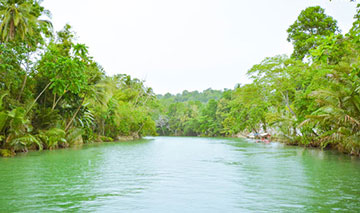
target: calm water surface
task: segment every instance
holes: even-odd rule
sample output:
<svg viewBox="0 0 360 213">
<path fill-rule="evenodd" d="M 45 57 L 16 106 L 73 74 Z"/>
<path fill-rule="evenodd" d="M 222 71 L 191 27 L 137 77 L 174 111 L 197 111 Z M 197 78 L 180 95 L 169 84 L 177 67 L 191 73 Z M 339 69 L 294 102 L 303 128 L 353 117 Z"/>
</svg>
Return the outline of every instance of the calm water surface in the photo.
<svg viewBox="0 0 360 213">
<path fill-rule="evenodd" d="M 0 159 L 0 212 L 44 212 L 55 211 L 98 212 L 250 212 L 274 211 L 279 212 L 312 212 L 343 211 L 360 212 L 360 160 L 332 152 L 284 146 L 278 143 L 260 144 L 239 139 L 162 137 L 155 137 L 134 142 L 112 143 L 89 145 L 80 149 L 71 149 L 51 151 L 35 152 L 9 159 Z"/>
</svg>

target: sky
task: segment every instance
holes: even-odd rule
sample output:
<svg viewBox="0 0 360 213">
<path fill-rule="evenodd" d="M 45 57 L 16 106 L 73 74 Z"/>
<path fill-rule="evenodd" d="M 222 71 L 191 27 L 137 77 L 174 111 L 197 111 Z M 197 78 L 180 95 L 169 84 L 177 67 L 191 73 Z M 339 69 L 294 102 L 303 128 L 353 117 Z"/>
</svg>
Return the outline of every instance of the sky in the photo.
<svg viewBox="0 0 360 213">
<path fill-rule="evenodd" d="M 281 0 L 150 0 L 46 0 L 41 4 L 52 13 L 52 22 L 56 31 L 61 30 L 65 24 L 70 24 L 77 35 L 77 42 L 86 44 L 89 48 L 90 53 L 94 58 L 105 70 L 107 75 L 122 74 L 128 74 L 135 78 L 144 80 L 146 85 L 153 88 L 155 93 L 162 94 L 169 92 L 175 94 L 186 90 L 191 91 L 196 90 L 233 88 L 238 83 L 242 84 L 249 83 L 246 73 L 253 65 L 261 62 L 264 58 L 282 54 L 292 54 L 292 45 L 287 40 L 287 28 L 294 22 L 301 11 L 307 7 L 319 5 L 325 9 L 325 13 L 335 18 L 341 31 L 345 34 L 351 27 L 356 9 L 356 3 L 351 3 L 347 0 Z"/>
</svg>

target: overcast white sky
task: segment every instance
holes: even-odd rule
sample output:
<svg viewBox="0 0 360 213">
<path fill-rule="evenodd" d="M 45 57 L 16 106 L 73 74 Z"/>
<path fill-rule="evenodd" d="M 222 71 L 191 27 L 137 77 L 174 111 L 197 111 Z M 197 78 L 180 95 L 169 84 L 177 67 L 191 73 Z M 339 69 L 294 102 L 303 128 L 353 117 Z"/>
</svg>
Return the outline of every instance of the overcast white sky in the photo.
<svg viewBox="0 0 360 213">
<path fill-rule="evenodd" d="M 197 90 L 201 91 L 210 87 L 214 89 L 232 88 L 238 83 L 247 83 L 246 71 L 253 65 L 260 62 L 263 58 L 280 54 L 290 54 L 292 50 L 292 45 L 286 41 L 287 36 L 286 29 L 294 22 L 301 11 L 309 6 L 319 5 L 325 8 L 325 12 L 336 19 L 341 30 L 345 33 L 350 29 L 356 9 L 356 3 L 351 3 L 347 0 L 290 0 L 138 0 L 45 0 L 42 5 L 52 12 L 52 20 L 55 30 L 60 30 L 67 23 L 71 24 L 78 37 L 78 42 L 84 43 L 89 47 L 91 55 L 104 67 L 108 75 L 124 73 L 146 81 L 146 85 L 152 87 L 156 93 L 176 93 L 186 90 Z"/>
</svg>

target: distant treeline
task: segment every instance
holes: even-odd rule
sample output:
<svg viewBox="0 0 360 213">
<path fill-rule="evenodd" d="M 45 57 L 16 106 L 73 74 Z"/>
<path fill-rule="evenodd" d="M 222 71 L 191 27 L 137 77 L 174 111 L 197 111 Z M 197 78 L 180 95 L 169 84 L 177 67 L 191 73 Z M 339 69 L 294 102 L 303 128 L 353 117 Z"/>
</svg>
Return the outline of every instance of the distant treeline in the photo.
<svg viewBox="0 0 360 213">
<path fill-rule="evenodd" d="M 169 103 L 174 102 L 180 102 L 195 101 L 199 101 L 202 103 L 207 103 L 210 99 L 219 100 L 222 96 L 222 91 L 220 90 L 213 90 L 210 88 L 201 92 L 197 91 L 194 91 L 190 92 L 186 90 L 184 90 L 181 94 L 179 93 L 175 95 L 169 94 L 171 93 L 167 93 L 164 95 L 157 95 L 158 100 L 169 102 Z"/>
<path fill-rule="evenodd" d="M 157 130 L 158 134 L 163 135 L 188 136 L 216 136 L 221 135 L 220 129 L 212 125 L 219 125 L 215 115 L 217 108 L 217 101 L 221 99 L 224 94 L 231 92 L 230 90 L 221 91 L 217 90 L 208 89 L 201 92 L 196 91 L 192 92 L 184 91 L 182 94 L 172 95 L 168 93 L 163 96 L 158 94 L 158 98 L 161 106 L 160 113 L 157 119 Z"/>
</svg>

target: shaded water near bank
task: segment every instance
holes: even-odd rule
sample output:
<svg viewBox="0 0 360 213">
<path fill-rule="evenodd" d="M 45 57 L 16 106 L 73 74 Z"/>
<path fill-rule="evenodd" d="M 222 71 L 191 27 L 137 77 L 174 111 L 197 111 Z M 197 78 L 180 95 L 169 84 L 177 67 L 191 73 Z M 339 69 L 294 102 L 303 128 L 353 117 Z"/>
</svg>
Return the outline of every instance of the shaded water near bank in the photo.
<svg viewBox="0 0 360 213">
<path fill-rule="evenodd" d="M 81 149 L 70 149 L 51 151 L 34 152 L 13 158 L 0 159 L 0 212 L 24 211 L 29 212 L 42 212 L 67 210 L 71 211 L 124 212 L 195 212 L 294 211 L 302 212 L 307 211 L 351 210 L 360 213 L 360 159 L 335 153 L 336 152 L 285 146 L 279 143 L 259 144 L 241 139 L 168 137 L 155 137 L 132 142 L 94 144 L 86 146 Z"/>
</svg>

